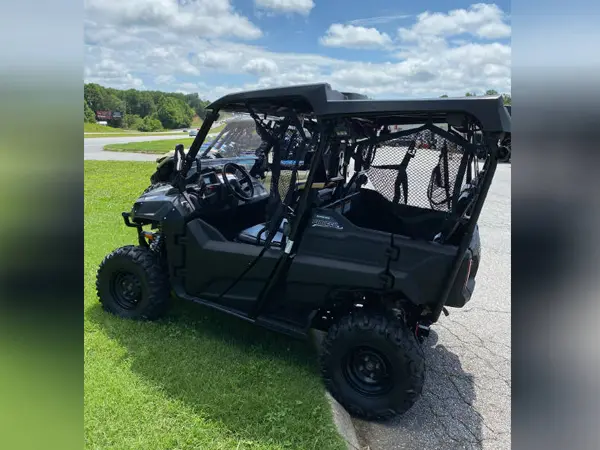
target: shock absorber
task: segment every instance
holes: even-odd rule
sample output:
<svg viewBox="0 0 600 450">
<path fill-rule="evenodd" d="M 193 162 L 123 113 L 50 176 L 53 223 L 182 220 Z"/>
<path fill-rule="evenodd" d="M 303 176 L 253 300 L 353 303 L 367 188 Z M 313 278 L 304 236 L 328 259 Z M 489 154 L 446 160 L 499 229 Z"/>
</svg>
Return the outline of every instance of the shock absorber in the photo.
<svg viewBox="0 0 600 450">
<path fill-rule="evenodd" d="M 144 230 L 140 233 L 146 240 L 151 251 L 158 253 L 160 253 L 161 249 L 162 239 L 162 234 L 159 232 L 153 232 Z"/>
<path fill-rule="evenodd" d="M 417 322 L 415 328 L 415 336 L 419 342 L 423 343 L 425 339 L 429 336 L 431 323 L 429 322 Z"/>
</svg>

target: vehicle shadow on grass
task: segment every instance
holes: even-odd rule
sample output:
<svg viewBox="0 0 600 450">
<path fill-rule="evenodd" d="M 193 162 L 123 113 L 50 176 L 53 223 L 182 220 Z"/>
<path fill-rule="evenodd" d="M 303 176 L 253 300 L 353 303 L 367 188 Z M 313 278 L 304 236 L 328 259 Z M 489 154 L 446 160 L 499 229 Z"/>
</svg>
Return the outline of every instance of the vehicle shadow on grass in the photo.
<svg viewBox="0 0 600 450">
<path fill-rule="evenodd" d="M 409 449 L 434 448 L 455 449 L 462 448 L 476 449 L 481 448 L 483 436 L 483 419 L 473 406 L 476 397 L 474 375 L 464 372 L 458 355 L 448 350 L 443 344 L 438 344 L 438 334 L 432 329 L 429 338 L 425 341 L 424 346 L 427 368 L 426 380 L 422 396 L 408 412 L 401 416 L 386 422 L 367 422 L 355 419 L 354 423 L 364 445 L 370 445 L 371 450 L 388 449 Z"/>
<path fill-rule="evenodd" d="M 309 448 L 316 442 L 318 448 L 340 448 L 338 439 L 319 375 L 315 351 L 309 343 L 286 337 L 201 306 L 176 300 L 167 317 L 155 322 L 140 322 L 121 319 L 108 314 L 98 304 L 86 311 L 87 318 L 97 324 L 108 337 L 115 340 L 126 349 L 131 370 L 173 398 L 182 401 L 198 415 L 210 421 L 221 423 L 237 439 L 259 443 L 274 447 Z"/>
</svg>

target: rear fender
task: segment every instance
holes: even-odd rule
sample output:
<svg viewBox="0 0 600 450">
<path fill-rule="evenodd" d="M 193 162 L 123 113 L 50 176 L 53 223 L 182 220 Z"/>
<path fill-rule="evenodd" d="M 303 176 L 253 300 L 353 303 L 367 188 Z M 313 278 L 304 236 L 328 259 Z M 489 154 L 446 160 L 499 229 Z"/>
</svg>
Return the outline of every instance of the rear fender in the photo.
<svg viewBox="0 0 600 450">
<path fill-rule="evenodd" d="M 314 311 L 311 317 L 310 323 L 310 327 L 323 331 L 327 331 L 331 325 L 335 324 L 343 317 L 353 312 L 364 311 L 373 314 L 381 314 L 389 317 L 400 318 L 408 322 L 412 322 L 422 309 L 413 304 L 399 291 L 385 293 L 377 291 L 364 291 L 359 289 L 355 290 L 350 289 L 348 290 L 342 290 L 333 292 L 319 309 Z"/>
</svg>

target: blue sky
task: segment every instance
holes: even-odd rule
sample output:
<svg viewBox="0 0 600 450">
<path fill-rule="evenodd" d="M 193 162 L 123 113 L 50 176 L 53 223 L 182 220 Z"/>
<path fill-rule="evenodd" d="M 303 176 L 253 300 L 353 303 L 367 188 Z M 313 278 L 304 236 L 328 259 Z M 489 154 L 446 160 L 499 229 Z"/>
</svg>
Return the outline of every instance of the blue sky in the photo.
<svg viewBox="0 0 600 450">
<path fill-rule="evenodd" d="M 212 100 L 231 91 L 294 84 L 327 82 L 337 89 L 361 92 L 376 98 L 392 98 L 449 95 L 463 95 L 466 91 L 482 92 L 489 89 L 510 93 L 511 48 L 510 5 L 507 1 L 491 3 L 455 1 L 402 2 L 387 0 L 344 2 L 329 0 L 86 0 L 85 45 L 85 81 L 120 88 L 157 89 L 169 91 L 198 92 L 200 96 Z"/>
</svg>

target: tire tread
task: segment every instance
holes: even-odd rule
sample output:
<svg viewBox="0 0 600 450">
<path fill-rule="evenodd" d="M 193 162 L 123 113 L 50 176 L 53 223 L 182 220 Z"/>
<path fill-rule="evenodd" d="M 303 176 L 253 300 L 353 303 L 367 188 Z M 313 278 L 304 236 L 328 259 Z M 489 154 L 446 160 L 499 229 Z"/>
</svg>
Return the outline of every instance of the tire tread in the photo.
<svg viewBox="0 0 600 450">
<path fill-rule="evenodd" d="M 346 315 L 338 322 L 331 326 L 323 342 L 320 358 L 321 375 L 326 387 L 331 394 L 351 415 L 368 420 L 387 420 L 395 416 L 400 415 L 409 410 L 420 397 L 425 379 L 425 371 L 424 354 L 422 348 L 408 328 L 402 321 L 382 314 L 371 314 L 359 313 Z M 349 402 L 334 381 L 327 360 L 331 355 L 333 347 L 342 334 L 353 333 L 357 331 L 369 331 L 390 342 L 408 359 L 408 370 L 412 391 L 402 403 L 393 408 L 386 408 L 370 410 Z"/>
<path fill-rule="evenodd" d="M 97 295 L 102 306 L 106 311 L 119 316 L 125 316 L 120 308 L 112 302 L 102 298 L 101 294 L 102 276 L 104 270 L 109 262 L 117 258 L 122 258 L 129 259 L 141 268 L 145 275 L 148 294 L 147 301 L 144 309 L 137 314 L 135 318 L 143 320 L 154 320 L 164 315 L 168 308 L 170 297 L 170 290 L 168 277 L 164 271 L 158 255 L 154 253 L 149 249 L 133 245 L 128 245 L 115 250 L 105 257 L 101 263 L 97 273 L 96 286 Z M 127 318 L 132 318 L 129 314 Z"/>
</svg>

